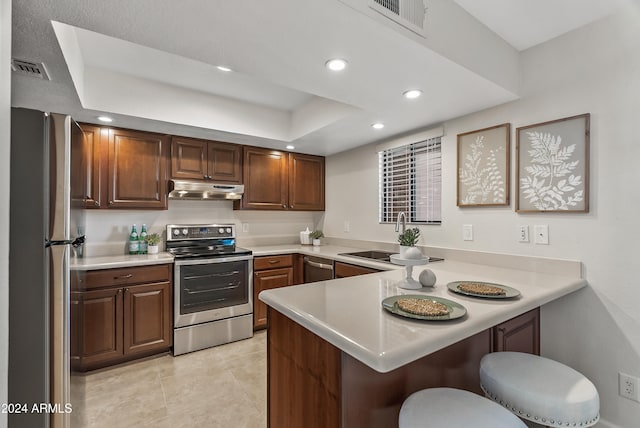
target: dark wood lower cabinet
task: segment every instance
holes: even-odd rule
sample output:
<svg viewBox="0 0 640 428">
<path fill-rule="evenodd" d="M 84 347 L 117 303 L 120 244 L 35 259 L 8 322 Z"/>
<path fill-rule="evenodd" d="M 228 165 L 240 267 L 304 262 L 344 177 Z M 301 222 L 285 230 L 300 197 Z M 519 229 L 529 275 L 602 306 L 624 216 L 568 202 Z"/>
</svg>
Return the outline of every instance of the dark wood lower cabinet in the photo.
<svg viewBox="0 0 640 428">
<path fill-rule="evenodd" d="M 361 266 L 355 265 L 339 262 L 335 262 L 334 266 L 335 272 L 335 277 L 339 278 L 363 275 L 371 273 L 380 272 L 380 270 Z"/>
<path fill-rule="evenodd" d="M 512 351 L 529 353 L 539 355 L 540 353 L 540 322 L 539 307 L 520 316 L 505 322 L 493 328 L 494 345 L 493 347 L 494 351 Z"/>
<path fill-rule="evenodd" d="M 124 290 L 124 350 L 125 354 L 141 353 L 145 354 L 150 352 L 167 350 L 172 345 L 171 295 L 171 288 L 169 283 L 164 283 L 133 286 Z"/>
<path fill-rule="evenodd" d="M 79 283 L 72 284 L 70 304 L 70 335 L 71 369 L 77 371 L 87 371 L 154 354 L 168 351 L 172 345 L 172 293 L 171 264 L 135 268 L 124 268 L 128 274 L 122 275 L 124 269 L 109 269 L 89 272 Z M 156 282 L 138 283 L 144 278 L 155 278 Z M 111 278 L 112 286 L 108 285 L 106 278 Z M 134 284 L 123 283 L 128 280 Z"/>
<path fill-rule="evenodd" d="M 254 311 L 253 315 L 254 319 L 254 330 L 266 328 L 267 324 L 267 305 L 259 300 L 258 296 L 261 291 L 293 285 L 293 267 L 284 267 L 282 268 L 263 270 L 254 272 L 254 280 L 253 284 L 254 290 Z"/>
<path fill-rule="evenodd" d="M 268 427 L 273 428 L 330 428 L 385 428 L 396 427 L 400 408 L 404 400 L 412 393 L 425 388 L 436 387 L 450 387 L 463 389 L 482 394 L 479 384 L 479 361 L 485 354 L 499 350 L 495 335 L 498 328 L 504 328 L 502 334 L 508 337 L 519 337 L 517 341 L 503 340 L 500 350 L 517 350 L 510 346 L 521 347 L 525 335 L 539 335 L 539 330 L 524 326 L 539 323 L 539 310 L 536 309 L 490 329 L 484 331 L 388 373 L 379 373 L 319 337 L 275 310 L 268 307 L 269 327 L 267 341 L 268 369 Z M 532 337 L 529 342 L 539 343 L 539 337 Z"/>
<path fill-rule="evenodd" d="M 71 293 L 71 340 L 72 368 L 97 367 L 109 364 L 112 360 L 121 358 L 123 354 L 123 317 L 122 288 L 104 290 L 77 292 Z"/>
</svg>

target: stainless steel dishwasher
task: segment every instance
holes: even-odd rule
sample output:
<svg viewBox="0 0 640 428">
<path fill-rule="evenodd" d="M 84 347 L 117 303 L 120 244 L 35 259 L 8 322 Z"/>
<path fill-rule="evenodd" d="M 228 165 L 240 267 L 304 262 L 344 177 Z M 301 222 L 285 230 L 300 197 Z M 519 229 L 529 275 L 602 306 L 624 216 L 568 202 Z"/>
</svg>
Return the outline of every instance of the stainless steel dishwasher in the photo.
<svg viewBox="0 0 640 428">
<path fill-rule="evenodd" d="M 333 260 L 321 258 L 313 256 L 304 256 L 304 283 L 307 283 L 334 279 L 334 265 Z"/>
</svg>

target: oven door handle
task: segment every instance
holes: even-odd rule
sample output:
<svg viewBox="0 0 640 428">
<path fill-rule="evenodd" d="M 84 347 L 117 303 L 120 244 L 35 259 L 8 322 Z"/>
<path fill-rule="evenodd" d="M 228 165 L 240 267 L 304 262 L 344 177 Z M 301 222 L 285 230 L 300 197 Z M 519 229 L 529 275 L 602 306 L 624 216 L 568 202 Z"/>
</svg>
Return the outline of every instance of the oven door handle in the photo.
<svg viewBox="0 0 640 428">
<path fill-rule="evenodd" d="M 199 279 L 205 278 L 220 277 L 228 277 L 232 276 L 237 275 L 241 272 L 236 270 L 235 271 L 220 273 L 202 275 L 198 275 L 186 276 L 182 279 L 186 280 Z"/>
<path fill-rule="evenodd" d="M 231 285 L 224 287 L 215 288 L 214 290 L 204 290 L 192 291 L 192 290 L 188 288 L 183 288 L 186 293 L 191 295 L 196 294 L 207 293 L 225 290 L 231 290 L 239 287 L 239 284 L 234 284 L 236 285 Z M 221 299 L 219 300 L 223 300 L 225 299 Z"/>
</svg>

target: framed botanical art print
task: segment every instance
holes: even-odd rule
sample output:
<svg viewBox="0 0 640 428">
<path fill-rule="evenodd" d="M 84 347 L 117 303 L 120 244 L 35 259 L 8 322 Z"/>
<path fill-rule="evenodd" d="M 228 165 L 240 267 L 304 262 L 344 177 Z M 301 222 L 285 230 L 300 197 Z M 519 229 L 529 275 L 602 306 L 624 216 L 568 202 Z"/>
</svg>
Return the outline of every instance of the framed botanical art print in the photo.
<svg viewBox="0 0 640 428">
<path fill-rule="evenodd" d="M 457 185 L 457 206 L 464 207 L 509 206 L 510 123 L 503 124 L 457 135 L 458 150 L 457 167 L 458 174 Z"/>
<path fill-rule="evenodd" d="M 589 159 L 590 113 L 551 121 L 517 128 L 516 137 L 516 152 L 517 158 L 516 177 L 517 187 L 516 212 L 589 212 Z"/>
</svg>

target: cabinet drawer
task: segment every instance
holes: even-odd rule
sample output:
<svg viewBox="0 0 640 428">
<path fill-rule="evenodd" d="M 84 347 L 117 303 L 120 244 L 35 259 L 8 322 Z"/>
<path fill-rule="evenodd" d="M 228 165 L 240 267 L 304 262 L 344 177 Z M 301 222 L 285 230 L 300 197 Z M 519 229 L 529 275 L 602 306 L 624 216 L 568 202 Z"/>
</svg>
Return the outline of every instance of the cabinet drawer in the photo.
<svg viewBox="0 0 640 428">
<path fill-rule="evenodd" d="M 254 258 L 254 271 L 269 269 L 275 268 L 288 267 L 293 265 L 293 256 L 290 254 L 286 255 L 270 256 L 266 256 L 258 257 Z"/>
<path fill-rule="evenodd" d="M 170 280 L 171 276 L 171 265 L 167 264 L 163 265 L 156 265 L 150 266 L 121 268 L 97 270 L 87 271 L 85 277 L 78 279 L 77 284 L 79 289 L 90 289 L 102 287 L 129 285 L 143 283 L 165 282 Z"/>
</svg>

